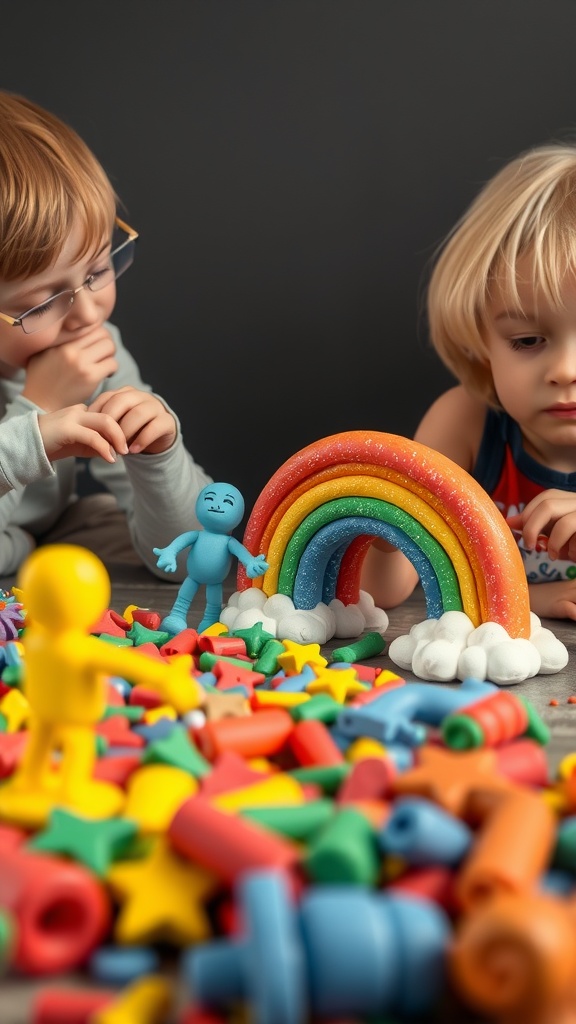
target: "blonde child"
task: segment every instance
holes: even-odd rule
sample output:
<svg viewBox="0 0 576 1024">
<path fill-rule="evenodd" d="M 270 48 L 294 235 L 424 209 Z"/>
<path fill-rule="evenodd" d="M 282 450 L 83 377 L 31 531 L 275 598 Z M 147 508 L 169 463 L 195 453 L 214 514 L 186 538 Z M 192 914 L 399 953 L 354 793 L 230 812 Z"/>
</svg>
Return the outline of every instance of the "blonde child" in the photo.
<svg viewBox="0 0 576 1024">
<path fill-rule="evenodd" d="M 414 438 L 451 458 L 479 481 L 496 502 L 517 537 L 525 564 L 532 610 L 541 617 L 576 619 L 576 145 L 558 143 L 536 147 L 513 160 L 488 182 L 448 236 L 435 263 L 429 283 L 427 301 L 430 337 L 442 360 L 460 383 L 437 398 L 420 422 Z M 375 541 L 363 565 L 362 585 L 384 609 L 403 602 L 417 584 L 417 572 L 404 555 L 382 540 Z"/>
<path fill-rule="evenodd" d="M 50 542 L 71 542 L 89 547 L 110 567 L 116 563 L 143 563 L 158 576 L 166 575 L 157 568 L 153 547 L 166 545 L 177 533 L 195 528 L 195 499 L 210 477 L 195 463 L 183 443 L 179 422 L 164 400 L 142 381 L 136 362 L 124 346 L 119 330 L 109 321 L 116 301 L 116 280 L 133 262 L 137 233 L 117 216 L 118 197 L 100 163 L 74 130 L 46 110 L 18 95 L 0 91 L 0 576 L 13 575 L 34 547 Z M 90 457 L 93 477 L 102 485 L 102 493 L 78 497 L 77 456 Z M 184 578 L 184 564 L 176 577 Z"/>
</svg>

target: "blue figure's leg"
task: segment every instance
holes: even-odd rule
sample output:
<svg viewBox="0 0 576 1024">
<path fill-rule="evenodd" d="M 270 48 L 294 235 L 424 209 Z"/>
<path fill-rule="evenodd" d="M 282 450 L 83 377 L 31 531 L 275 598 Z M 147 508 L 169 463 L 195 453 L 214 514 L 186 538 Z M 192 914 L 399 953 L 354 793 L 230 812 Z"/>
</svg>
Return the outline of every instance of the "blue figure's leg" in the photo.
<svg viewBox="0 0 576 1024">
<path fill-rule="evenodd" d="M 188 628 L 187 615 L 190 605 L 199 587 L 199 583 L 188 576 L 182 584 L 172 608 L 170 612 L 162 621 L 160 625 L 161 629 L 175 635 Z"/>
<path fill-rule="evenodd" d="M 197 628 L 198 632 L 201 632 L 219 620 L 220 615 L 223 603 L 223 585 L 220 583 L 206 585 L 206 604 L 202 620 Z"/>
</svg>

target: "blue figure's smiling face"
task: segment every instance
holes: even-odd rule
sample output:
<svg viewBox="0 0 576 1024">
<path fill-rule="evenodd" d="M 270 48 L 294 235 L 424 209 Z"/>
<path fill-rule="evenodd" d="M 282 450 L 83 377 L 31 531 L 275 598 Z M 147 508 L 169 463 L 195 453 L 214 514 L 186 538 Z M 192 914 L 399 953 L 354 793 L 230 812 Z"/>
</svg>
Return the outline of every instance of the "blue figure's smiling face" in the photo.
<svg viewBox="0 0 576 1024">
<path fill-rule="evenodd" d="M 199 521 L 206 531 L 221 534 L 228 534 L 239 524 L 243 517 L 245 505 L 242 494 L 235 486 L 225 483 L 216 483 L 205 486 L 198 496 L 196 504 L 196 514 Z"/>
</svg>

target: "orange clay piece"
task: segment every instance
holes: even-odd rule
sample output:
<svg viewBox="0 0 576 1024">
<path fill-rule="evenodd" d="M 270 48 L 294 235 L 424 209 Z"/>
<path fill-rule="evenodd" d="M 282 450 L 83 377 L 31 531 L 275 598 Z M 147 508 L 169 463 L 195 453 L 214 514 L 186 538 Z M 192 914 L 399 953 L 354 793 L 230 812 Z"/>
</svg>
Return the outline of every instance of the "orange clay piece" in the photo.
<svg viewBox="0 0 576 1024">
<path fill-rule="evenodd" d="M 476 906 L 473 913 L 460 919 L 448 957 L 448 969 L 454 989 L 466 1004 L 502 1024 L 559 1024 L 563 1018 L 562 1006 L 573 995 L 574 977 L 576 969 L 576 923 L 566 903 L 550 895 L 524 891 L 520 893 L 501 893 Z"/>
<path fill-rule="evenodd" d="M 273 475 L 255 503 L 244 534 L 244 542 L 250 550 L 269 550 L 263 540 L 268 537 L 291 504 L 314 485 L 330 480 L 334 482 L 334 497 L 338 494 L 338 479 L 358 472 L 368 464 L 371 474 L 395 482 L 420 497 L 441 514 L 466 552 L 479 592 L 482 620 L 500 623 L 512 637 L 530 637 L 530 616 L 528 590 L 522 559 L 512 533 L 496 506 L 480 485 L 456 463 L 423 444 L 394 434 L 359 430 L 335 434 L 312 443 L 288 459 Z M 239 565 L 237 579 L 239 591 L 253 585 Z"/>
<path fill-rule="evenodd" d="M 455 893 L 460 906 L 470 912 L 500 892 L 515 892 L 520 895 L 532 889 L 549 864 L 556 840 L 556 819 L 552 810 L 536 791 L 512 786 L 509 791 L 493 794 L 471 792 L 463 816 L 468 820 L 481 818 L 482 822 L 470 851 L 458 874 L 455 884 Z"/>
</svg>

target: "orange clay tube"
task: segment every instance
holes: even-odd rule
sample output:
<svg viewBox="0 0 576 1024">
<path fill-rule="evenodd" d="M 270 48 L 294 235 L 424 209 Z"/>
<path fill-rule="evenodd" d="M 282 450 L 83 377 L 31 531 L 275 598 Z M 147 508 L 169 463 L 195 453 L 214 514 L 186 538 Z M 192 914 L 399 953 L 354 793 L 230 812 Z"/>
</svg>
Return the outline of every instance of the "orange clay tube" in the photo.
<svg viewBox="0 0 576 1024">
<path fill-rule="evenodd" d="M 485 817 L 477 838 L 466 861 L 463 865 L 456 882 L 456 897 L 464 911 L 472 911 L 487 899 L 501 893 L 522 893 L 531 890 L 547 866 L 554 846 L 556 825 L 554 815 L 539 794 L 524 789 L 511 789 L 497 796 Z M 467 810 L 472 810 L 475 798 L 472 793 Z M 478 794 L 478 801 L 482 801 L 486 794 Z"/>
<path fill-rule="evenodd" d="M 455 990 L 465 1004 L 484 1014 L 495 1015 L 499 1024 L 548 1024 L 561 1018 L 554 1013 L 555 1006 L 560 1006 L 573 987 L 576 968 L 576 929 L 566 904 L 550 895 L 524 892 L 518 894 L 500 894 L 475 909 L 473 913 L 462 919 L 457 927 L 454 941 L 448 955 L 448 971 Z"/>
</svg>

